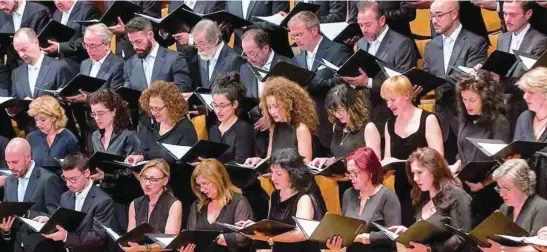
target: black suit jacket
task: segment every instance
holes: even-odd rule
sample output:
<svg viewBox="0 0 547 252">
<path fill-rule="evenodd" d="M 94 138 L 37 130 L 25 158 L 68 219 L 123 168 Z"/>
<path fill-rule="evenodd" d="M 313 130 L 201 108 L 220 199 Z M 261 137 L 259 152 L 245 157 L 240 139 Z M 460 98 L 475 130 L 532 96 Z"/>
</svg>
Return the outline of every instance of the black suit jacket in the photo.
<svg viewBox="0 0 547 252">
<path fill-rule="evenodd" d="M 38 34 L 45 26 L 50 19 L 50 16 L 47 8 L 40 4 L 32 2 L 27 1 L 25 7 L 22 18 L 20 27 L 31 28 Z M 6 62 L 9 70 L 11 71 L 23 63 L 19 56 L 11 45 L 6 54 L 7 56 L 7 60 Z M 13 21 L 11 15 L 6 15 L 3 13 L 1 14 L 5 16 L 5 22 L 0 29 L 1 32 L 6 33 L 15 33 Z"/>
<path fill-rule="evenodd" d="M 325 23 L 342 22 L 346 21 L 347 11 L 347 1 L 314 1 L 310 1 L 310 3 L 316 4 L 320 6 L 318 10 L 315 13 L 320 20 L 320 23 Z M 295 5 L 299 2 L 295 1 Z"/>
<path fill-rule="evenodd" d="M 113 225 L 111 225 L 114 213 L 113 200 L 103 191 L 99 188 L 93 185 L 87 195 L 82 207 L 81 212 L 86 213 L 86 216 L 75 232 L 68 232 L 65 246 L 68 248 L 72 248 L 72 251 L 84 251 L 82 252 L 104 251 L 108 244 L 110 238 L 105 231 L 95 220 L 109 227 Z M 62 194 L 60 202 L 60 207 L 75 210 L 75 193 L 68 191 Z"/>
<path fill-rule="evenodd" d="M 153 69 L 151 80 L 162 80 L 172 82 L 183 92 L 192 91 L 192 82 L 186 61 L 181 53 L 169 50 L 160 46 L 157 53 Z M 142 60 L 135 55 L 124 63 L 124 86 L 133 89 L 142 91 L 148 87 L 145 76 Z"/>
<path fill-rule="evenodd" d="M 250 63 L 245 63 L 240 66 L 240 78 L 241 82 L 245 85 L 247 91 L 245 96 L 252 98 L 259 98 L 258 89 L 258 80 L 256 76 L 250 67 Z M 270 68 L 271 69 L 280 61 L 285 61 L 290 63 L 291 59 L 276 53 L 272 52 L 274 54 Z"/>
<path fill-rule="evenodd" d="M 55 90 L 64 86 L 74 77 L 72 76 L 67 65 L 64 61 L 51 58 L 47 56 L 44 56 L 36 82 L 35 86 L 34 93 L 31 93 L 28 78 L 28 65 L 24 64 L 15 69 L 12 73 L 12 84 L 10 95 L 11 96 L 22 99 L 26 97 L 35 98 L 45 94 L 45 89 L 50 90 Z M 1 96 L 6 96 L 7 90 L 0 90 Z"/>
<path fill-rule="evenodd" d="M 83 45 L 83 37 L 85 29 L 84 25 L 74 21 L 97 19 L 100 19 L 101 15 L 99 11 L 92 2 L 81 1 L 77 1 L 70 14 L 67 23 L 68 26 L 76 30 L 76 32 L 69 42 L 59 43 L 59 54 L 60 58 L 66 61 L 69 66 L 71 71 L 74 75 L 78 73 L 80 68 L 80 64 L 83 60 L 88 58 L 87 52 Z M 62 15 L 62 11 L 56 10 L 53 15 L 53 19 L 61 23 Z"/>
<path fill-rule="evenodd" d="M 217 61 L 210 79 L 208 73 L 208 61 L 201 60 L 197 54 L 196 54 L 199 73 L 192 76 L 194 80 L 200 80 L 194 83 L 194 88 L 201 87 L 208 88 L 212 88 L 217 80 L 221 78 L 228 73 L 233 71 L 237 72 L 242 64 L 244 63 L 242 58 L 232 49 L 228 47 L 228 45 L 224 44 L 221 50 Z"/>
<path fill-rule="evenodd" d="M 547 36 L 531 27 L 526 33 L 519 47 L 519 51 L 520 51 L 534 55 L 539 56 L 547 49 Z M 511 41 L 512 37 L 512 32 L 507 32 L 502 34 L 498 37 L 497 48 L 498 50 L 506 52 L 510 52 Z M 526 71 L 524 66 L 521 61 L 517 61 L 511 70 L 509 71 L 508 76 L 511 77 L 520 78 Z"/>
<path fill-rule="evenodd" d="M 378 1 L 379 5 L 383 8 L 387 23 L 390 28 L 399 33 L 407 37 L 411 38 L 412 34 L 409 23 L 416 18 L 416 9 L 405 1 Z M 349 23 L 357 23 L 358 5 L 359 1 L 350 1 L 350 14 Z"/>
<path fill-rule="evenodd" d="M 426 44 L 424 56 L 424 70 L 450 81 L 438 88 L 436 92 L 436 112 L 440 122 L 444 140 L 447 141 L 449 134 L 450 127 L 456 135 L 458 131 L 458 119 L 456 115 L 456 107 L 455 86 L 460 76 L 459 72 L 451 68 L 460 66 L 473 67 L 479 63 L 483 63 L 487 57 L 488 42 L 482 37 L 463 28 L 455 41 L 446 74 L 444 68 L 443 45 L 443 36 L 438 36 Z"/>
<path fill-rule="evenodd" d="M 98 73 L 96 77 L 107 81 L 101 88 L 108 88 L 115 89 L 119 87 L 123 86 L 124 82 L 123 75 L 124 61 L 122 58 L 115 55 L 110 52 L 101 66 Z M 80 73 L 85 75 L 89 75 L 92 67 L 92 59 L 87 59 L 82 62 L 80 69 Z"/>
</svg>

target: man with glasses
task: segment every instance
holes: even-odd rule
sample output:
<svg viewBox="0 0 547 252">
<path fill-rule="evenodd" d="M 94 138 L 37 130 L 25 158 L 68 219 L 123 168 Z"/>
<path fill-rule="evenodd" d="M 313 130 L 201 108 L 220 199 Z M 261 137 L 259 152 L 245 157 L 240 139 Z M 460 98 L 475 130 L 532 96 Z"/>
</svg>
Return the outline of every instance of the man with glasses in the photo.
<svg viewBox="0 0 547 252">
<path fill-rule="evenodd" d="M 22 138 L 14 138 L 7 145 L 5 151 L 5 157 L 7 165 L 12 174 L 8 176 L 5 182 L 4 199 L 7 202 L 33 202 L 34 204 L 29 213 L 29 218 L 34 218 L 40 215 L 50 215 L 54 213 L 59 206 L 62 190 L 61 180 L 58 176 L 43 168 L 37 167 L 31 157 L 31 147 L 28 141 Z M 0 220 L 1 236 L 6 241 L 13 240 L 14 247 L 14 251 L 51 251 L 59 245 L 47 240 L 37 233 L 31 233 L 26 225 L 22 225 L 22 222 L 14 221 L 15 217 L 10 217 Z"/>
<path fill-rule="evenodd" d="M 88 158 L 80 153 L 68 155 L 61 164 L 62 176 L 69 190 L 61 195 L 60 207 L 82 212 L 87 214 L 75 232 L 67 232 L 62 226 L 57 226 L 57 231 L 51 234 L 42 236 L 55 241 L 62 241 L 67 249 L 74 251 L 84 252 L 105 251 L 109 243 L 109 238 L 105 230 L 99 225 L 111 226 L 112 220 L 114 214 L 113 201 L 108 195 L 98 187 L 94 186 L 93 182 L 90 178 L 91 173 L 88 166 Z M 48 216 L 42 216 L 35 219 L 41 222 L 47 222 Z"/>
<path fill-rule="evenodd" d="M 428 42 L 425 47 L 424 60 L 424 70 L 450 81 L 436 89 L 436 97 L 435 110 L 440 122 L 445 149 L 445 157 L 450 163 L 455 162 L 455 157 L 457 153 L 457 145 L 458 119 L 456 105 L 456 99 L 455 84 L 458 80 L 461 72 L 456 69 L 460 66 L 467 67 L 472 67 L 485 61 L 487 57 L 488 42 L 482 37 L 471 32 L 464 28 L 460 22 L 459 9 L 459 3 L 456 1 L 434 1 L 430 8 L 430 17 L 436 33 L 441 34 Z"/>
</svg>

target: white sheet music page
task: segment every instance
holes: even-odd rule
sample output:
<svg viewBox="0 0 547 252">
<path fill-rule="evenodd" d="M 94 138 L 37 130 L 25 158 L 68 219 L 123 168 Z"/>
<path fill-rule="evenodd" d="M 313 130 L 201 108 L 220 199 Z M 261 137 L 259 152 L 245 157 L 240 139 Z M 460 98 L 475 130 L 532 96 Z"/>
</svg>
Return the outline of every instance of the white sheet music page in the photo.
<svg viewBox="0 0 547 252">
<path fill-rule="evenodd" d="M 302 219 L 300 218 L 295 218 L 296 220 L 300 224 L 299 227 L 306 235 L 308 237 L 310 237 L 313 233 L 320 223 L 319 221 Z"/>
<path fill-rule="evenodd" d="M 333 23 L 328 23 L 320 24 L 320 32 L 330 40 L 334 40 L 338 35 L 344 31 L 349 24 L 346 22 L 337 22 Z"/>
<path fill-rule="evenodd" d="M 518 56 L 527 69 L 531 69 L 533 66 L 537 61 L 537 60 L 527 57 L 520 55 L 518 55 Z"/>
<path fill-rule="evenodd" d="M 10 100 L 15 99 L 12 97 L 0 97 L 0 104 Z"/>
<path fill-rule="evenodd" d="M 491 154 L 489 155 L 494 155 L 500 151 L 507 146 L 507 144 L 495 143 L 478 143 L 479 145 L 480 146 L 489 153 Z"/>
<path fill-rule="evenodd" d="M 162 143 L 163 146 L 176 157 L 180 160 L 191 148 L 190 146 L 184 146 L 174 145 L 170 144 Z"/>
<path fill-rule="evenodd" d="M 157 240 L 161 243 L 162 247 L 166 247 L 177 237 L 175 236 L 171 237 L 156 237 Z"/>
<path fill-rule="evenodd" d="M 118 234 L 110 228 L 105 226 L 106 225 L 101 225 L 106 231 L 113 239 L 113 240 L 117 241 L 120 237 L 120 235 Z"/>
<path fill-rule="evenodd" d="M 211 105 L 213 101 L 212 94 L 197 94 L 200 95 L 205 102 L 207 106 L 208 107 L 210 108 L 208 109 L 212 109 Z"/>
<path fill-rule="evenodd" d="M 163 20 L 163 18 L 156 18 L 143 14 L 139 13 L 135 13 L 135 14 L 145 18 L 155 23 L 159 23 L 158 24 L 162 22 Z"/>
<path fill-rule="evenodd" d="M 283 21 L 285 17 L 280 15 L 281 14 L 273 14 L 275 15 L 267 16 L 256 16 L 256 18 L 257 18 L 264 21 L 280 26 Z"/>
<path fill-rule="evenodd" d="M 323 64 L 327 67 L 335 71 L 337 71 L 341 68 L 328 61 L 324 59 L 322 59 Z"/>
<path fill-rule="evenodd" d="M 386 73 L 390 78 L 394 76 L 399 76 L 403 74 L 392 69 L 385 66 L 383 66 L 384 69 Z"/>
<path fill-rule="evenodd" d="M 33 228 L 36 232 L 40 232 L 40 231 L 45 225 L 45 223 L 37 222 L 39 221 L 34 221 L 34 220 L 21 217 L 18 218 L 24 222 L 24 223 Z"/>
</svg>

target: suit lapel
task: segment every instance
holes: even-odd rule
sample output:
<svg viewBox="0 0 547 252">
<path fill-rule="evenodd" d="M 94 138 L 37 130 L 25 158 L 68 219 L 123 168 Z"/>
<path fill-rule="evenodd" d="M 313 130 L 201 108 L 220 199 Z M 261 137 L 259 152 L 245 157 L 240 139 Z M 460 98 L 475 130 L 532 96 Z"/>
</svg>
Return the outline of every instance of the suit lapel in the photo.
<svg viewBox="0 0 547 252">
<path fill-rule="evenodd" d="M 6 20 L 7 21 L 3 26 L 3 32 L 8 33 L 15 33 L 14 22 L 13 24 L 13 19 L 10 15 Z M 25 27 L 23 25 L 23 22 L 21 22 L 21 27 Z"/>
<path fill-rule="evenodd" d="M 40 66 L 40 69 L 35 85 L 34 93 L 32 94 L 32 98 L 36 97 L 44 91 L 37 89 L 37 87 L 43 89 L 43 85 L 47 83 L 43 83 L 50 70 L 49 63 L 50 65 L 50 59 L 46 56 L 45 55 L 42 62 L 42 66 Z"/>
<path fill-rule="evenodd" d="M 82 67 L 83 71 L 82 74 L 87 75 L 88 75 L 89 77 L 92 66 L 92 60 L 90 59 L 82 62 Z"/>
<path fill-rule="evenodd" d="M 375 56 L 378 58 L 383 60 L 387 53 L 390 48 L 391 50 L 390 46 L 391 42 L 392 42 L 390 34 L 391 34 L 391 30 L 388 30 L 386 33 L 379 46 Z"/>
<path fill-rule="evenodd" d="M 207 5 L 208 3 L 209 5 L 209 1 L 196 1 L 196 3 L 195 3 L 193 11 L 197 13 L 205 13 L 204 10 Z"/>
<path fill-rule="evenodd" d="M 30 10 L 31 12 L 31 8 L 28 7 L 28 5 L 26 5 L 25 10 L 24 10 L 21 22 L 21 26 L 19 27 L 30 27 L 31 23 L 30 25 L 31 18 L 30 20 L 29 15 L 31 15 Z M 39 32 L 38 30 L 37 32 Z"/>
<path fill-rule="evenodd" d="M 12 176 L 9 176 L 6 182 L 6 186 L 7 194 L 8 198 L 4 200 L 6 200 L 9 202 L 18 202 L 18 197 L 17 192 L 18 192 L 17 188 L 18 184 L 16 179 Z M 7 189 L 8 187 L 9 189 L 9 190 Z"/>
<path fill-rule="evenodd" d="M 458 59 L 464 45 L 465 45 L 467 36 L 466 37 L 465 30 L 462 29 L 455 42 L 452 51 L 448 64 L 448 69 L 447 67 L 446 75 L 449 75 L 452 70 L 451 66 L 454 67 L 458 67 L 454 65 L 457 59 Z M 443 60 L 444 62 L 444 58 L 443 56 Z"/>
<path fill-rule="evenodd" d="M 68 209 L 75 210 L 75 193 L 70 191 L 68 191 L 69 195 L 68 200 L 69 201 L 68 204 Z"/>
<path fill-rule="evenodd" d="M 258 1 L 259 0 L 254 0 L 256 1 L 250 1 L 248 8 L 246 17 L 245 18 L 246 20 L 250 20 L 252 16 L 251 14 L 254 8 Z"/>
<path fill-rule="evenodd" d="M 223 67 L 225 63 L 225 57 L 228 52 L 228 47 L 227 49 L 226 45 L 223 45 L 221 51 L 217 60 L 210 79 L 209 80 L 209 88 L 213 86 L 215 80 L 220 71 Z"/>
<path fill-rule="evenodd" d="M 533 34 L 532 33 L 532 28 L 530 28 L 525 35 L 519 47 L 519 51 L 530 53 L 532 48 L 530 47 L 532 39 Z"/>
<path fill-rule="evenodd" d="M 512 33 L 510 32 L 509 32 L 505 34 L 506 39 L 502 39 L 498 42 L 500 42 L 498 46 L 498 50 L 504 51 L 505 52 L 509 52 L 510 48 L 511 41 L 512 37 Z"/>
<path fill-rule="evenodd" d="M 71 27 L 72 24 L 75 18 L 79 13 L 79 12 L 81 9 L 81 3 L 82 2 L 79 1 L 75 2 L 75 5 L 73 9 L 68 18 L 66 26 Z"/>
<path fill-rule="evenodd" d="M 28 64 L 25 64 L 25 67 L 22 67 L 22 72 L 20 78 L 21 78 L 21 82 L 20 84 L 23 89 L 23 97 L 18 97 L 22 99 L 26 97 L 26 96 L 31 97 L 32 95 L 30 90 L 30 86 L 28 76 Z"/>
<path fill-rule="evenodd" d="M 134 62 L 132 62 L 135 69 L 134 69 L 133 73 L 137 75 L 138 76 L 134 76 L 133 80 L 138 80 L 138 81 L 141 85 L 139 86 L 142 86 L 143 90 L 147 88 L 148 86 L 146 82 L 146 76 L 145 76 L 143 64 L 142 59 L 141 59 L 135 55 L 132 60 Z"/>
<path fill-rule="evenodd" d="M 209 83 L 208 78 L 208 61 L 205 61 L 198 58 L 199 67 L 200 73 L 201 86 L 203 87 L 207 87 L 209 86 L 208 83 Z"/>
<path fill-rule="evenodd" d="M 325 59 L 328 53 L 328 49 L 329 47 L 328 42 L 326 37 L 323 37 L 322 41 L 321 41 L 316 54 L 315 57 L 315 58 L 312 64 L 312 71 L 317 71 L 320 65 L 319 61 L 320 61 L 323 59 Z"/>
<path fill-rule="evenodd" d="M 95 195 L 95 186 L 92 185 L 85 199 L 81 209 L 81 212 L 87 213 L 89 210 L 89 209 L 94 201 Z"/>
<path fill-rule="evenodd" d="M 40 176 L 40 174 L 39 167 L 34 166 L 33 171 L 29 180 L 27 186 L 24 197 L 23 201 L 26 202 L 30 202 L 32 195 L 33 195 L 38 183 Z"/>
<path fill-rule="evenodd" d="M 97 74 L 97 78 L 106 79 L 105 76 L 108 72 L 110 69 L 110 60 L 112 56 L 112 55 L 110 52 L 109 54 L 101 66 Z"/>
<path fill-rule="evenodd" d="M 158 50 L 154 63 L 151 79 L 151 81 L 156 80 L 160 72 L 160 71 L 164 64 L 164 57 L 166 53 L 165 49 L 161 47 L 159 47 Z"/>
</svg>

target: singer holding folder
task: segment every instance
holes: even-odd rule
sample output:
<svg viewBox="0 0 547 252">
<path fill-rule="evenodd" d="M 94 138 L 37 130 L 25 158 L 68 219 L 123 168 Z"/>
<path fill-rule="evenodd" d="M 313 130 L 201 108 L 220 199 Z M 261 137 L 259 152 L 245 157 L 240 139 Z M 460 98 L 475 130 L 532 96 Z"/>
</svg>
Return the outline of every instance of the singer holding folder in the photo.
<svg viewBox="0 0 547 252">
<path fill-rule="evenodd" d="M 193 204 L 190 210 L 187 228 L 187 230 L 215 230 L 224 231 L 223 227 L 214 224 L 215 222 L 219 223 L 234 224 L 238 222 L 253 219 L 253 212 L 249 203 L 243 195 L 240 189 L 233 185 L 227 172 L 223 165 L 217 159 L 205 159 L 195 168 L 191 178 L 192 190 L 198 199 Z M 204 248 L 196 247 L 196 251 L 227 252 L 249 251 L 251 244 L 250 239 L 238 233 L 226 233 L 218 236 L 215 245 Z M 190 247 L 196 244 L 190 244 L 185 247 L 181 248 L 181 251 L 189 251 Z"/>
<path fill-rule="evenodd" d="M 526 161 L 522 159 L 510 159 L 495 170 L 492 176 L 497 183 L 497 190 L 500 196 L 504 200 L 504 204 L 500 207 L 500 211 L 530 234 L 530 236 L 535 236 L 540 229 L 547 225 L 547 201 L 535 193 L 536 175 L 534 171 L 530 169 Z M 484 251 L 535 251 L 531 246 L 517 247 L 506 247 L 501 250 L 501 245 L 489 239 L 489 243 L 493 246 L 489 248 L 480 247 Z"/>
<path fill-rule="evenodd" d="M 344 216 L 363 220 L 367 222 L 373 221 L 377 223 L 381 223 L 385 226 L 393 226 L 401 224 L 401 207 L 398 198 L 394 191 L 382 185 L 383 169 L 381 164 L 378 158 L 372 149 L 368 147 L 361 147 L 348 155 L 346 159 L 347 167 L 347 171 L 346 176 L 350 178 L 354 187 L 345 190 L 342 205 L 342 211 Z M 371 231 L 368 233 L 359 234 L 355 239 L 353 245 L 347 247 L 346 252 L 384 251 L 389 252 L 396 251 L 395 243 L 382 232 Z M 332 251 L 340 251 L 342 242 L 342 237 L 336 236 L 326 242 L 326 246 Z"/>
<path fill-rule="evenodd" d="M 144 166 L 139 175 L 140 184 L 145 195 L 136 199 L 130 204 L 129 211 L 129 223 L 127 228 L 128 232 L 140 224 L 145 222 L 149 224 L 161 233 L 166 234 L 178 235 L 181 227 L 182 213 L 182 204 L 167 188 L 167 184 L 170 178 L 170 169 L 168 163 L 161 159 L 152 159 Z M 150 251 L 161 247 L 156 244 L 152 244 L 140 245 L 129 241 L 128 247 L 119 246 L 125 251 Z"/>
<path fill-rule="evenodd" d="M 461 187 L 461 182 L 452 175 L 443 156 L 434 149 L 425 147 L 417 149 L 408 158 L 406 166 L 406 172 L 409 181 L 412 186 L 411 196 L 413 205 L 416 209 L 416 218 L 426 220 L 434 225 L 438 227 L 444 227 L 445 223 L 467 232 L 471 230 L 471 198 Z M 455 235 L 450 235 L 444 238 L 444 236 L 432 237 L 430 244 L 422 244 L 411 242 L 414 247 L 415 251 L 427 251 L 427 247 L 432 251 L 470 251 L 462 237 Z M 389 230 L 398 234 L 407 230 L 405 226 L 394 226 L 389 228 Z"/>
</svg>

